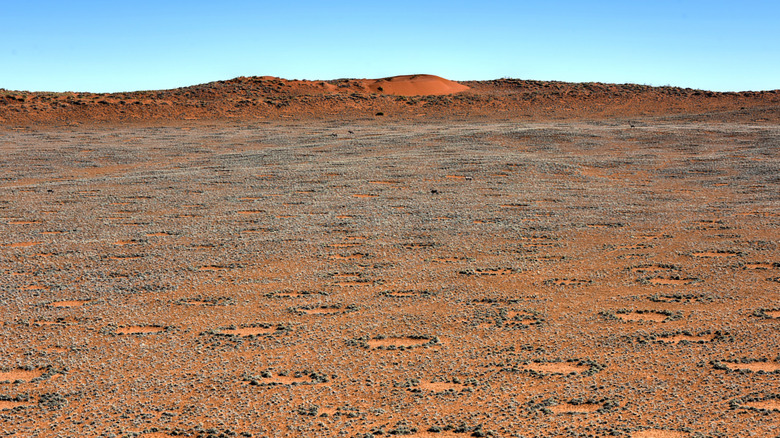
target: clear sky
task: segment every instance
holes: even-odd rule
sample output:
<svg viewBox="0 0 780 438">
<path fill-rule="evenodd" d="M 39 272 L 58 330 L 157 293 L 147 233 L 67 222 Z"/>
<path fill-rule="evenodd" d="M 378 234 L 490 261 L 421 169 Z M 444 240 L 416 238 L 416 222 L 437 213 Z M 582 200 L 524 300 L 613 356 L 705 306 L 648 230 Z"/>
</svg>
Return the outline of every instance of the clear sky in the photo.
<svg viewBox="0 0 780 438">
<path fill-rule="evenodd" d="M 780 89 L 780 1 L 743 0 L 500 1 L 418 0 L 350 1 L 252 1 L 234 0 L 212 1 L 0 0 L 0 88 L 16 90 L 109 92 L 172 88 L 237 77 L 270 75 L 291 79 L 373 78 L 425 72 L 456 80 L 510 78 L 670 85 L 721 91 Z"/>
</svg>

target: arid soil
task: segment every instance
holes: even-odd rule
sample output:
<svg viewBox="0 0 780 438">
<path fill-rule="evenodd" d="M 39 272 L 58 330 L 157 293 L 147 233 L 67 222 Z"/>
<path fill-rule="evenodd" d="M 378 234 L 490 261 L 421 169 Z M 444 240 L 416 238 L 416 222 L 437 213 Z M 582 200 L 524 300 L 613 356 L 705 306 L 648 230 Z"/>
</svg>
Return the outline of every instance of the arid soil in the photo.
<svg viewBox="0 0 780 438">
<path fill-rule="evenodd" d="M 639 438 L 778 436 L 780 425 L 780 93 L 713 93 L 623 85 L 542 83 L 509 80 L 462 84 L 470 88 L 452 95 L 401 97 L 409 88 L 363 81 L 332 81 L 333 93 L 284 94 L 286 107 L 261 102 L 235 106 L 262 86 L 274 91 L 293 83 L 271 78 L 244 78 L 178 90 L 93 97 L 4 92 L 0 118 L 0 436 L 232 437 L 400 436 L 437 438 L 617 436 Z"/>
<path fill-rule="evenodd" d="M 413 121 L 522 121 L 633 118 L 649 116 L 681 116 L 704 115 L 704 120 L 737 120 L 752 123 L 780 123 L 780 90 L 724 93 L 673 87 L 655 87 L 633 84 L 574 83 L 509 79 L 457 83 L 434 75 L 411 75 L 371 80 L 363 79 L 343 79 L 327 81 L 288 80 L 272 77 L 243 77 L 177 89 L 105 94 L 83 93 L 34 93 L 0 89 L 0 122 L 8 126 L 100 124 L 157 124 L 161 122 L 207 120 L 256 122 L 260 120 L 286 121 L 347 120 L 354 122 L 378 119 Z"/>
</svg>

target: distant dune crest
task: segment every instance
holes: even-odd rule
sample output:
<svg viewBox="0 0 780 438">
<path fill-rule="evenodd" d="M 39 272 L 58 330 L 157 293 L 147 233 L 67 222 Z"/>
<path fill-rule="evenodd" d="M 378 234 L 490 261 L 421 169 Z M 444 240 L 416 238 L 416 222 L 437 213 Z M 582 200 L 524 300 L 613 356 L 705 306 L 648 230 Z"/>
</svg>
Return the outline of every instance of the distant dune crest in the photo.
<svg viewBox="0 0 780 438">
<path fill-rule="evenodd" d="M 395 95 L 410 96 L 445 95 L 465 91 L 470 89 L 468 86 L 433 75 L 421 74 L 416 75 L 405 75 L 364 81 L 367 87 L 372 92 Z"/>
</svg>

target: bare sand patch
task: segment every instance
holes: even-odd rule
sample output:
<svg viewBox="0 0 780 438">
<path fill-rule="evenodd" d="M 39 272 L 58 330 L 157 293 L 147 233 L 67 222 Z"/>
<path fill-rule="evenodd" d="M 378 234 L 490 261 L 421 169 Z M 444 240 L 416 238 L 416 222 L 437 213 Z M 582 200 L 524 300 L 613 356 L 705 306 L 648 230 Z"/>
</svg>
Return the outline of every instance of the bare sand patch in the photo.
<svg viewBox="0 0 780 438">
<path fill-rule="evenodd" d="M 242 327 L 244 328 L 224 329 L 218 331 L 219 334 L 244 337 L 271 334 L 275 333 L 277 331 L 275 327 Z"/>
<path fill-rule="evenodd" d="M 53 302 L 50 305 L 53 307 L 69 308 L 72 307 L 79 307 L 90 302 L 92 300 L 66 300 Z"/>
<path fill-rule="evenodd" d="M 344 313 L 343 309 L 333 308 L 316 308 L 312 309 L 301 309 L 300 312 L 311 315 L 330 315 Z"/>
<path fill-rule="evenodd" d="M 765 314 L 774 319 L 780 319 L 780 310 L 769 310 L 764 312 Z"/>
<path fill-rule="evenodd" d="M 570 414 L 593 413 L 604 407 L 600 404 L 594 403 L 583 403 L 579 404 L 565 403 L 554 405 L 547 408 L 551 411 L 556 414 Z"/>
<path fill-rule="evenodd" d="M 635 432 L 631 434 L 631 438 L 685 438 L 691 435 L 683 432 L 658 429 L 648 429 L 641 431 Z"/>
<path fill-rule="evenodd" d="M 335 282 L 334 285 L 341 287 L 350 287 L 363 286 L 371 284 L 371 280 L 360 279 L 362 280 L 355 280 L 343 281 Z"/>
<path fill-rule="evenodd" d="M 43 243 L 44 242 L 36 241 L 30 241 L 26 242 L 18 242 L 5 245 L 6 247 L 11 248 L 23 248 L 35 246 Z"/>
<path fill-rule="evenodd" d="M 740 363 L 732 362 L 719 362 L 731 370 L 735 371 L 744 370 L 752 372 L 776 372 L 780 371 L 780 362 L 760 361 L 754 362 Z"/>
<path fill-rule="evenodd" d="M 12 401 L 4 400 L 0 400 L 0 410 L 10 410 L 18 407 L 25 406 L 30 406 L 30 403 L 24 402 Z"/>
<path fill-rule="evenodd" d="M 571 279 L 565 278 L 563 279 L 554 279 L 546 280 L 544 284 L 559 286 L 578 286 L 590 284 L 591 282 L 590 280 L 578 279 Z"/>
<path fill-rule="evenodd" d="M 343 314 L 357 310 L 357 307 L 353 305 L 348 306 L 334 305 L 322 305 L 318 306 L 314 305 L 315 306 L 301 306 L 290 309 L 295 313 L 306 315 L 334 315 Z"/>
<path fill-rule="evenodd" d="M 755 409 L 765 410 L 772 411 L 780 411 L 780 399 L 768 399 L 770 400 L 753 401 L 742 403 L 742 407 L 743 406 Z"/>
<path fill-rule="evenodd" d="M 311 378 L 308 376 L 302 376 L 298 377 L 290 376 L 285 376 L 277 375 L 267 380 L 272 383 L 277 383 L 285 385 L 289 385 L 307 383 L 311 383 Z"/>
<path fill-rule="evenodd" d="M 68 351 L 68 349 L 67 348 L 59 347 L 41 347 L 37 349 L 40 351 L 48 353 L 63 353 Z"/>
<path fill-rule="evenodd" d="M 716 251 L 705 251 L 695 252 L 690 255 L 701 258 L 717 258 L 734 257 L 740 254 L 734 251 L 721 250 Z"/>
<path fill-rule="evenodd" d="M 450 431 L 433 432 L 423 431 L 424 432 L 419 432 L 408 435 L 405 435 L 405 438 L 461 438 L 468 437 L 472 434 L 468 433 L 458 433 Z"/>
<path fill-rule="evenodd" d="M 651 312 L 629 312 L 627 313 L 617 313 L 616 316 L 620 319 L 631 322 L 640 321 L 644 321 L 661 322 L 665 321 L 669 316 L 661 313 Z"/>
<path fill-rule="evenodd" d="M 539 363 L 535 362 L 531 362 L 522 366 L 522 368 L 528 370 L 543 374 L 565 374 L 563 375 L 582 373 L 589 371 L 591 367 L 587 365 L 583 365 L 573 362 L 543 362 Z"/>
<path fill-rule="evenodd" d="M 8 371 L 0 371 L 0 382 L 8 381 L 10 382 L 23 381 L 28 382 L 37 378 L 41 377 L 46 373 L 46 369 L 16 369 Z"/>
<path fill-rule="evenodd" d="M 167 328 L 160 326 L 128 326 L 126 327 L 120 327 L 116 329 L 115 333 L 122 335 L 152 334 L 163 332 Z"/>
<path fill-rule="evenodd" d="M 314 385 L 327 382 L 329 378 L 322 374 L 310 372 L 282 373 L 272 373 L 265 370 L 260 376 L 250 377 L 246 377 L 243 379 L 252 385 Z"/>
<path fill-rule="evenodd" d="M 652 264 L 642 264 L 630 267 L 629 270 L 636 273 L 654 273 L 666 271 L 675 271 L 680 269 L 674 265 L 666 264 L 658 264 L 654 263 Z"/>
<path fill-rule="evenodd" d="M 668 344 L 678 344 L 681 342 L 688 342 L 695 343 L 710 342 L 716 338 L 716 334 L 696 335 L 690 335 L 681 334 L 677 335 L 662 336 L 657 338 L 660 342 Z"/>
<path fill-rule="evenodd" d="M 365 342 L 370 349 L 385 349 L 408 348 L 418 347 L 427 344 L 431 344 L 433 340 L 429 338 L 417 337 L 388 337 L 384 338 L 377 338 L 371 339 Z"/>
<path fill-rule="evenodd" d="M 457 392 L 463 390 L 465 387 L 465 385 L 456 383 L 448 382 L 420 382 L 417 388 L 422 390 L 427 391 L 438 393 L 447 392 Z"/>
<path fill-rule="evenodd" d="M 336 254 L 330 255 L 329 258 L 333 260 L 355 260 L 364 258 L 367 255 L 360 253 L 355 253 L 351 254 L 345 255 Z"/>
<path fill-rule="evenodd" d="M 336 243 L 329 245 L 329 247 L 334 248 L 350 248 L 355 247 L 360 245 L 360 243 L 352 242 L 348 242 L 350 243 Z"/>
</svg>

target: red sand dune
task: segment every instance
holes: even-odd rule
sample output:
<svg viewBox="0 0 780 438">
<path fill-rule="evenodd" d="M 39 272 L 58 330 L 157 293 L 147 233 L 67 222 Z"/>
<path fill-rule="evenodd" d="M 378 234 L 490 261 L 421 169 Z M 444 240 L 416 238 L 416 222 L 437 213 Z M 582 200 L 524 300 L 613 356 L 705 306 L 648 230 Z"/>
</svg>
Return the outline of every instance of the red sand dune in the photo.
<svg viewBox="0 0 780 438">
<path fill-rule="evenodd" d="M 408 75 L 398 76 L 366 81 L 367 87 L 373 92 L 395 95 L 412 96 L 442 95 L 453 94 L 471 89 L 464 85 L 433 75 L 423 75 Z"/>
</svg>

